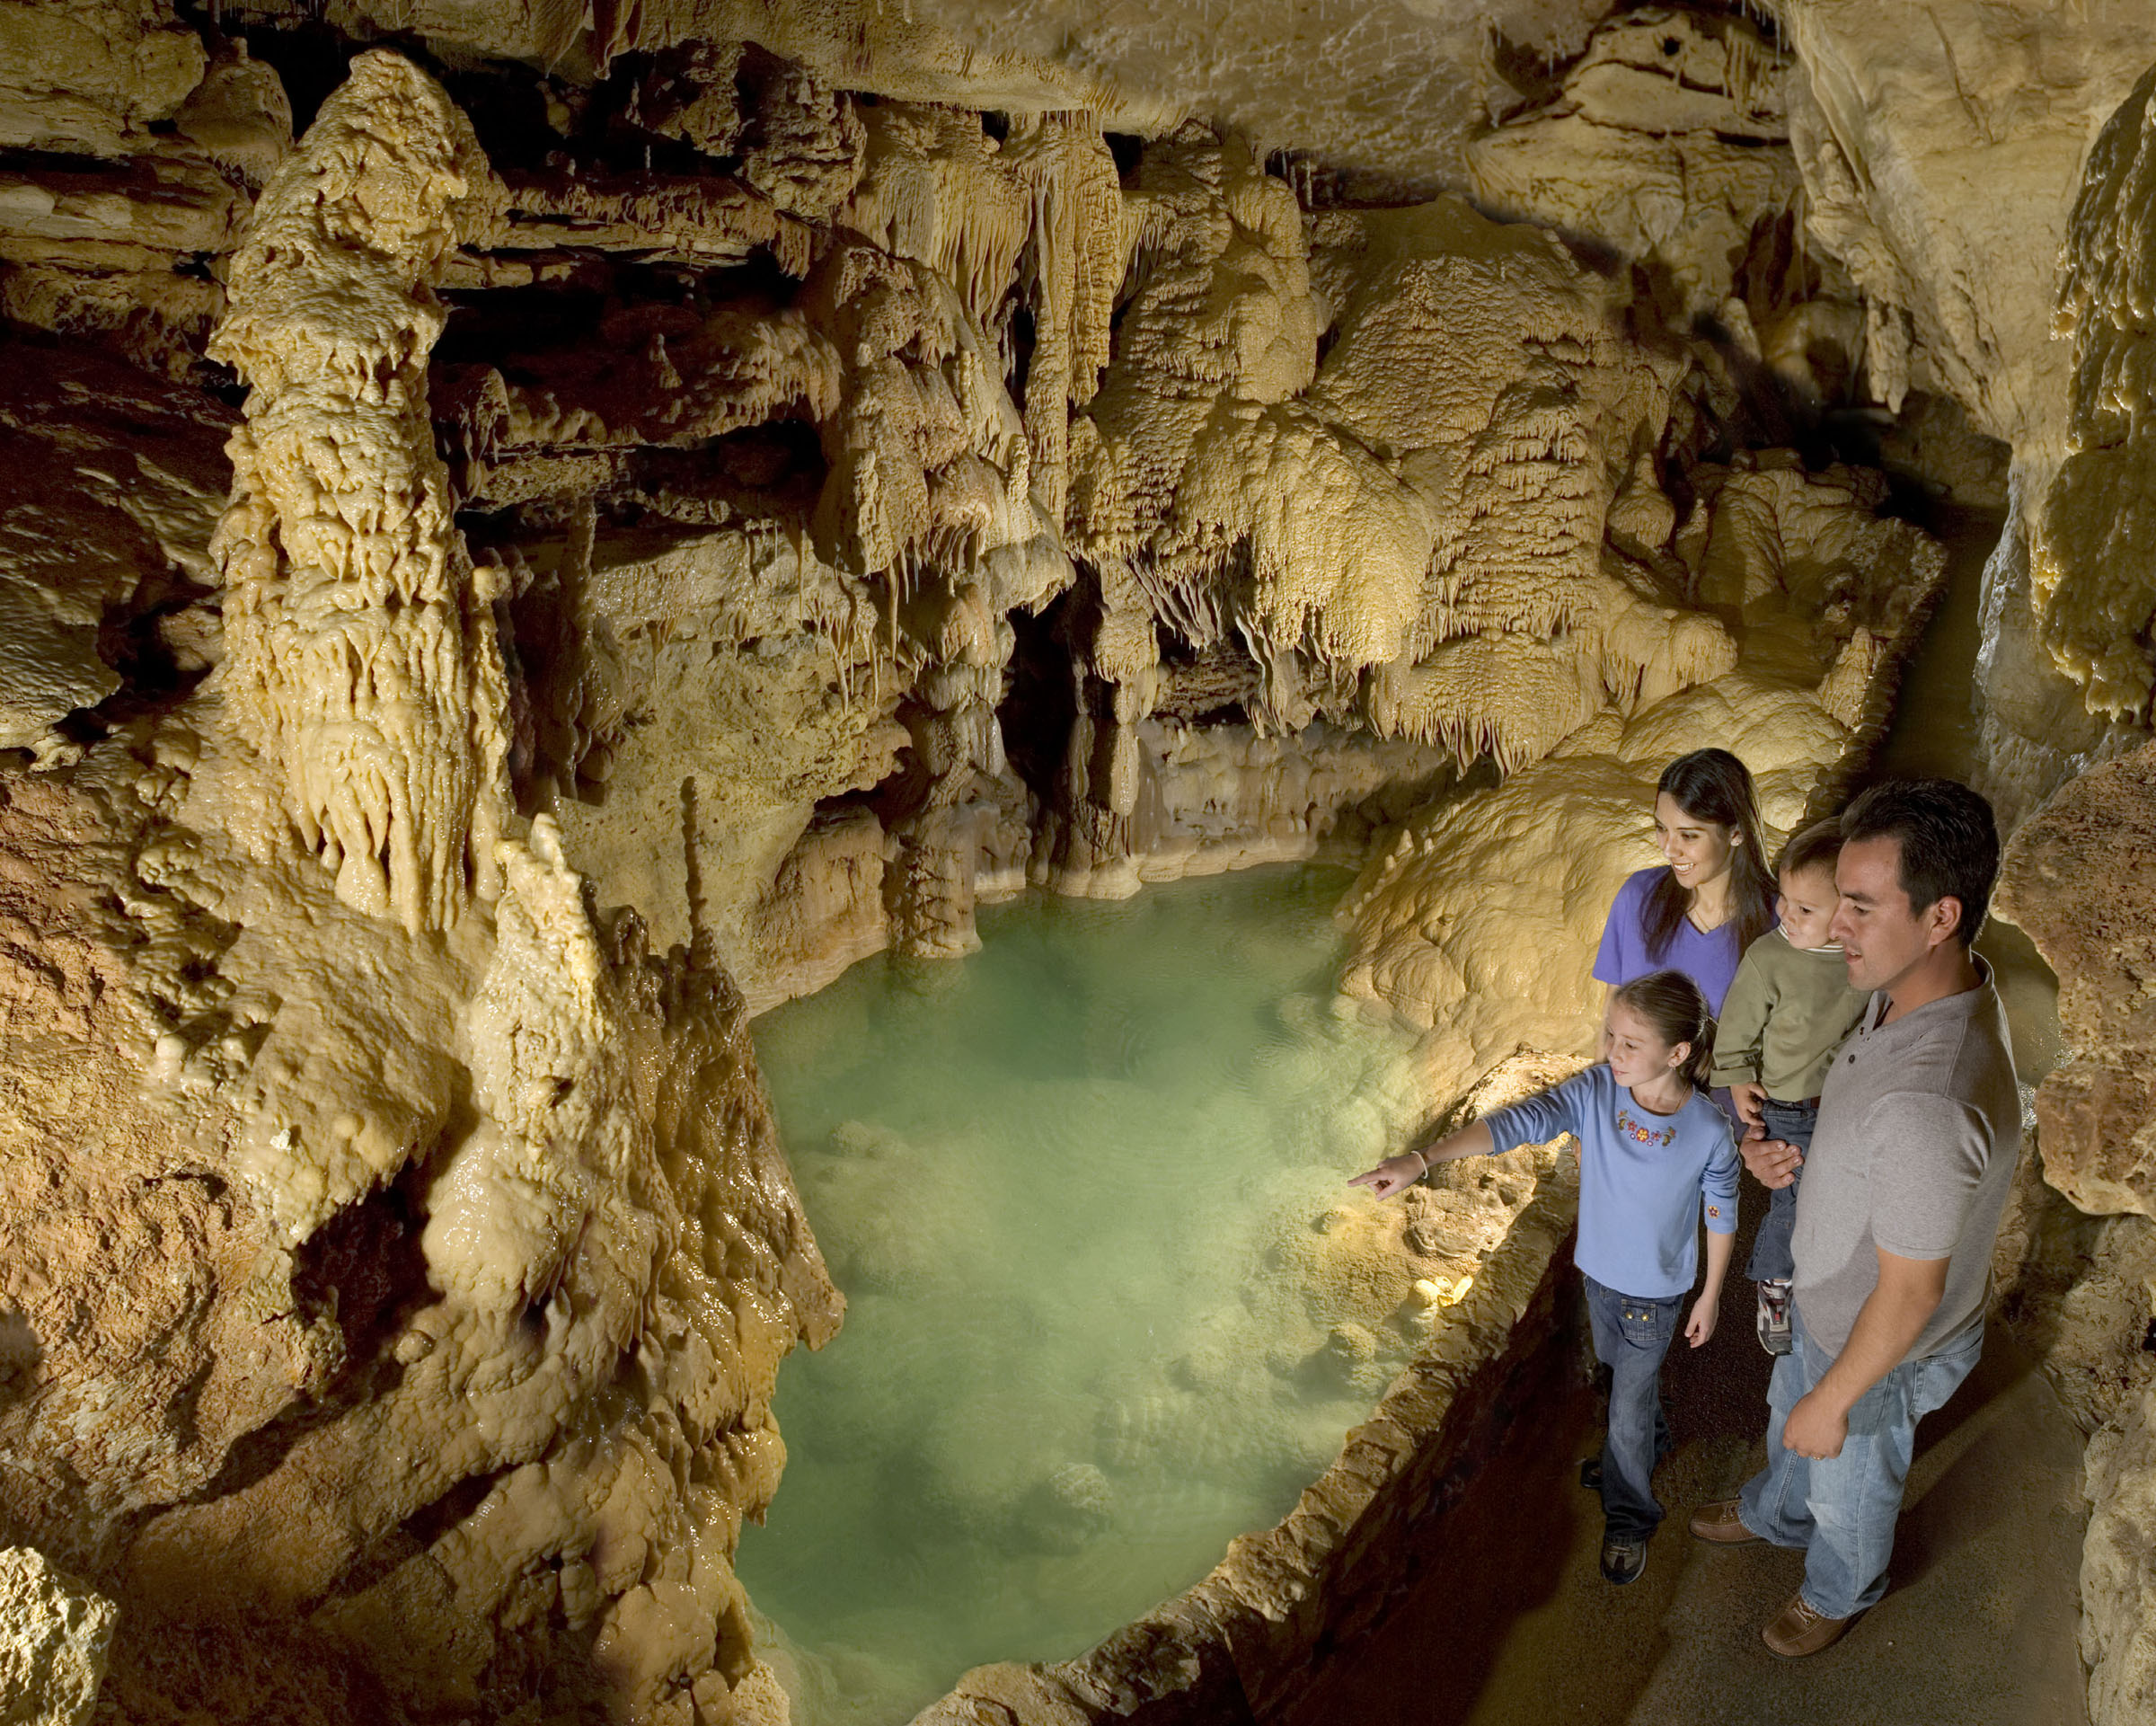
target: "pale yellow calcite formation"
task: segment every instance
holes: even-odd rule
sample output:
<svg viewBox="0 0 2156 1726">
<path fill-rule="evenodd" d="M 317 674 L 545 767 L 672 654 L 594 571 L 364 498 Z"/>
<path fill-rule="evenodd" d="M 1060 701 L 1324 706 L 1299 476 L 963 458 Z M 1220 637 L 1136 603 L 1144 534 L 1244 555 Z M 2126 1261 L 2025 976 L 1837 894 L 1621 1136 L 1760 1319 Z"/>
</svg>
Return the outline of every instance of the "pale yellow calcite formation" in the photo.
<svg viewBox="0 0 2156 1726">
<path fill-rule="evenodd" d="M 730 1560 L 741 1523 L 768 1502 L 784 1455 L 768 1411 L 778 1357 L 832 1332 L 841 1307 L 808 1233 L 755 1080 L 743 1003 L 709 952 L 651 959 L 633 916 L 596 919 L 550 821 L 471 851 L 509 817 L 499 757 L 512 723 L 491 604 L 464 560 L 427 404 L 427 351 L 443 320 L 425 282 L 461 233 L 453 207 L 482 173 L 461 115 L 408 65 L 380 56 L 363 63 L 270 190 L 226 336 L 255 386 L 253 435 L 239 438 L 241 500 L 225 526 L 223 614 L 195 602 L 216 580 L 207 502 L 224 415 L 49 356 L 23 364 L 3 393 L 21 497 L 8 536 L 25 592 L 95 641 L 99 609 L 144 609 L 155 699 L 61 772 L 0 785 L 0 923 L 5 923 L 11 1057 L 0 1119 L 0 1513 L 125 1606 L 106 1702 L 127 1717 L 258 1717 L 295 1670 L 310 1675 L 294 1720 L 508 1710 L 531 1657 L 562 1707 L 675 1722 L 773 1717 Z M 611 602 L 666 617 L 724 612 L 729 589 L 689 559 L 648 565 Z M 378 817 L 379 892 L 322 868 L 314 845 Z M 106 584 L 98 608 L 78 603 L 70 582 Z"/>
<path fill-rule="evenodd" d="M 1080 428 L 1083 460 L 1072 503 L 1082 550 L 1101 574 L 1103 608 L 1091 648 L 1100 677 L 1125 684 L 1152 672 L 1155 619 L 1199 648 L 1239 638 L 1268 671 L 1254 707 L 1261 723 L 1297 730 L 1326 697 L 1294 658 L 1304 653 L 1339 689 L 1376 667 L 1361 704 L 1373 730 L 1448 747 L 1464 762 L 1487 750 L 1508 767 L 1542 753 L 1612 697 L 1652 699 L 1728 668 L 1735 653 L 1718 623 L 1657 602 L 1651 574 L 1638 588 L 1604 571 L 1604 536 L 1614 518 L 1666 544 L 1674 513 L 1654 484 L 1652 460 L 1683 367 L 1630 339 L 1616 299 L 1540 230 L 1490 223 L 1457 201 L 1321 219 L 1314 261 L 1283 186 L 1259 174 L 1239 144 L 1197 136 L 1148 155 L 1131 198 L 1135 290 L 1101 392 Z M 1321 322 L 1336 339 L 1321 366 L 1313 338 Z"/>
<path fill-rule="evenodd" d="M 1800 183 L 1788 138 L 1781 90 L 1789 59 L 1743 14 L 1709 15 L 1677 7 L 1645 6 L 1617 13 L 1598 27 L 1583 54 L 1567 69 L 1555 101 L 1507 119 L 1469 144 L 1468 160 L 1479 201 L 1498 211 L 1601 240 L 1666 274 L 1677 308 L 1688 314 L 1719 314 L 1733 292 L 1737 269 L 1775 221 L 1793 208 Z"/>
<path fill-rule="evenodd" d="M 111 1602 L 55 1569 L 32 1547 L 14 1546 L 0 1549 L 0 1719 L 27 1726 L 80 1726 L 90 1719 L 105 1671 L 108 1646 L 118 1611 Z"/>
<path fill-rule="evenodd" d="M 2146 641 L 2156 606 L 2156 576 L 2150 571 L 2150 538 L 2156 531 L 2156 331 L 2150 326 L 2156 286 L 2156 71 L 2143 77 L 2095 142 L 2065 239 L 2057 332 L 2073 341 L 2073 367 L 2065 455 L 2034 517 L 2030 536 L 2031 600 L 2040 636 L 2057 668 L 2083 687 L 2090 709 L 2112 716 L 2145 715 L 2156 679 L 2156 653 Z"/>
<path fill-rule="evenodd" d="M 1729 668 L 1710 680 L 1648 699 L 1608 703 L 1494 791 L 1436 804 L 1407 820 L 1371 859 L 1338 912 L 1351 942 L 1341 985 L 1348 995 L 1382 1001 L 1422 1032 L 1434 1090 L 1450 1095 L 1516 1044 L 1586 1056 L 1593 1051 L 1599 993 L 1590 969 L 1607 910 L 1625 876 L 1657 861 L 1648 838 L 1657 777 L 1674 756 L 1709 746 L 1731 749 L 1755 774 L 1764 819 L 1777 836 L 1791 831 L 1854 765 L 1883 723 L 1894 674 L 1944 580 L 1941 548 L 1905 525 L 1873 516 L 1878 489 L 1847 472 L 1807 476 L 1794 461 L 1762 462 L 1726 473 L 1700 468 L 1701 500 L 1676 543 L 1694 586 L 1736 631 Z"/>
<path fill-rule="evenodd" d="M 427 404 L 426 364 L 445 317 L 429 285 L 497 190 L 469 123 L 437 85 L 399 56 L 365 55 L 266 190 L 234 266 L 234 298 L 210 349 L 252 385 L 246 427 L 234 438 L 234 501 L 219 536 L 230 658 L 221 676 L 235 717 L 283 784 L 286 817 L 333 876 L 346 902 L 417 929 L 446 927 L 494 884 L 493 843 L 506 811 L 503 676 L 488 605 L 494 588 L 470 562 L 452 519 L 446 473 L 435 451 Z"/>
</svg>

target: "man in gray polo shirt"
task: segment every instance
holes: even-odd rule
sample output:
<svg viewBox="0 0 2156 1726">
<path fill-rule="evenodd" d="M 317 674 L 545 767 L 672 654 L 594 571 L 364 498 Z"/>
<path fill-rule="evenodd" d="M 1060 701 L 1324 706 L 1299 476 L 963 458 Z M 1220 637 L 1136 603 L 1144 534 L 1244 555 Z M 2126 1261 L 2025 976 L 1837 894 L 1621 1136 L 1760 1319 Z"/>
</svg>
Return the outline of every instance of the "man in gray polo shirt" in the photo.
<svg viewBox="0 0 2156 1726">
<path fill-rule="evenodd" d="M 1702 1506 L 1690 1525 L 1701 1540 L 1730 1545 L 1763 1540 L 1807 1551 L 1805 1584 L 1762 1634 L 1771 1651 L 1790 1659 L 1818 1652 L 1881 1597 L 1918 1420 L 1949 1398 L 1980 1355 L 1992 1249 L 2019 1147 L 2019 1105 L 2005 1018 L 1988 969 L 1968 948 L 1983 924 L 1998 863 L 1999 838 L 1988 802 L 1955 782 L 1934 780 L 1882 784 L 1857 798 L 1844 813 L 1833 936 L 1843 948 L 1851 984 L 1876 991 L 1866 1017 L 1836 1055 L 1823 1088 L 1816 1132 L 1798 1190 L 1794 1241 L 1795 1348 L 1778 1360 L 1770 1387 L 1766 1465 L 1736 1499 Z M 1748 1166 L 1771 1189 L 1789 1183 L 1798 1156 L 1790 1147 L 1762 1137 L 1743 1146 Z"/>
</svg>

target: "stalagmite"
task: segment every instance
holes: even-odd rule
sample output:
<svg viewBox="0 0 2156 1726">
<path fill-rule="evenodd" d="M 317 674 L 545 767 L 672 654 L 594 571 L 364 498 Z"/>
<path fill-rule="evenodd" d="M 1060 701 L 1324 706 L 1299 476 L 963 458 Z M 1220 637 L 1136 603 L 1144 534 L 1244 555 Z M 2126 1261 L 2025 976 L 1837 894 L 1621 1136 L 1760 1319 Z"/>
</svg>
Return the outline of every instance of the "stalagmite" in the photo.
<svg viewBox="0 0 2156 1726">
<path fill-rule="evenodd" d="M 1315 860 L 1355 868 L 1339 988 L 1294 1013 L 1411 1045 L 1414 1078 L 1351 1131 L 1553 1079 L 1592 1052 L 1591 947 L 1670 755 L 1716 743 L 1751 762 L 1776 836 L 1833 808 L 1866 766 L 1945 577 L 1941 544 L 2007 518 L 1971 633 L 1977 763 L 2017 839 L 2002 901 L 2059 968 L 2072 1054 L 2043 1085 L 2004 1297 L 2092 1444 L 2083 1626 L 2093 1718 L 2123 1726 L 2150 1695 L 2152 1180 L 2138 855 L 2150 699 L 2156 75 L 2134 8 L 1936 0 L 1185 6 L 705 0 L 486 7 L 458 0 L 0 0 L 0 1518 L 76 1589 L 11 1551 L 8 1647 L 75 1661 L 66 1704 L 119 1721 L 606 1718 L 639 1726 L 769 1726 L 815 1709 L 817 1657 L 762 1625 L 733 1569 L 738 1540 L 780 1489 L 779 1363 L 842 1314 L 768 1111 L 748 1021 L 876 952 L 951 961 L 981 944 L 977 907 L 1033 885 L 1100 898 L 1246 864 Z M 1188 1377 L 1307 1376 L 1374 1413 L 1294 1437 L 1303 1500 L 1153 1615 L 1058 1667 L 983 1668 L 927 1719 L 1286 1718 L 1392 1596 L 1401 1531 L 1481 1465 L 1559 1310 L 1574 1192 L 1551 1151 L 1432 1183 L 1385 1213 L 1330 1206 L 1266 1233 L 1248 1273 L 1282 1307 L 1318 1292 L 1294 1357 L 1198 1350 L 1114 1392 L 1092 1460 L 1008 1448 L 973 1495 L 1052 1566 L 1111 1544 Z M 877 1301 L 961 1253 L 975 1197 L 927 1182 L 842 1271 Z M 937 1157 L 858 1131 L 808 1193 L 836 1217 L 878 1166 Z M 972 1465 L 972 1415 L 938 1409 L 917 1447 L 938 1492 Z"/>
<path fill-rule="evenodd" d="M 243 727 L 280 783 L 290 823 L 356 909 L 399 918 L 410 930 L 447 927 L 493 885 L 492 845 L 506 812 L 504 685 L 490 607 L 497 580 L 473 565 L 454 521 L 447 474 L 435 452 L 427 408 L 426 365 L 445 318 L 432 288 L 451 251 L 481 223 L 498 189 L 468 122 L 436 84 L 399 56 L 366 54 L 264 192 L 234 268 L 234 300 L 210 346 L 252 386 L 246 425 L 234 438 L 234 503 L 219 534 L 231 655 L 222 681 Z"/>
</svg>

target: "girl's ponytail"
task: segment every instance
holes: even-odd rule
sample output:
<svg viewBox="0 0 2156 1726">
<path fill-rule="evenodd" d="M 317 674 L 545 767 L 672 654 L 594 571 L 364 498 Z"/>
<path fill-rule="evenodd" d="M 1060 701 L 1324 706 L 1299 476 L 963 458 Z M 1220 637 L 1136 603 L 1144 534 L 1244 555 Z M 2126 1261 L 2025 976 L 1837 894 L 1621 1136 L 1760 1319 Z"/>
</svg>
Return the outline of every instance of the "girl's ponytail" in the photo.
<svg viewBox="0 0 2156 1726">
<path fill-rule="evenodd" d="M 1640 977 L 1619 987 L 1612 996 L 1645 1019 L 1668 1045 L 1689 1044 L 1689 1056 L 1678 1071 L 1695 1091 L 1710 1092 L 1716 1023 L 1701 991 L 1690 977 L 1675 969 L 1665 969 Z"/>
</svg>

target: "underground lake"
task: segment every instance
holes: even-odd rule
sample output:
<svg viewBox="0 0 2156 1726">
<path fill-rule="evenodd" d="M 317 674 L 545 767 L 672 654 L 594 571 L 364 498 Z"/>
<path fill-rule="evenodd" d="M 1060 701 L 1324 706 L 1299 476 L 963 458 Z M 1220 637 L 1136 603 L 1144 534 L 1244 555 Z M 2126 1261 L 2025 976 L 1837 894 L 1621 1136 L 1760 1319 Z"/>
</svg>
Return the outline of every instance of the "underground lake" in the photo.
<svg viewBox="0 0 2156 1726">
<path fill-rule="evenodd" d="M 773 1633 L 769 1653 L 805 1726 L 869 1726 L 906 1720 L 976 1662 L 1068 1657 L 1206 1572 L 1236 1534 L 1271 1524 L 1327 1465 L 1414 1345 L 1418 1305 L 1356 1234 L 1343 1177 L 1386 1153 L 1419 1114 L 1407 1035 L 1359 1019 L 1333 989 L 1339 942 L 1329 913 L 1350 879 L 1343 870 L 1278 866 L 1157 887 L 1119 904 L 1029 896 L 982 912 L 983 950 L 959 964 L 915 966 L 879 958 L 756 1022 L 756 1047 L 812 1225 L 850 1305 L 844 1327 L 823 1352 L 787 1362 L 774 1404 L 789 1453 L 786 1486 L 764 1528 L 745 1531 L 739 1572 Z"/>
</svg>

